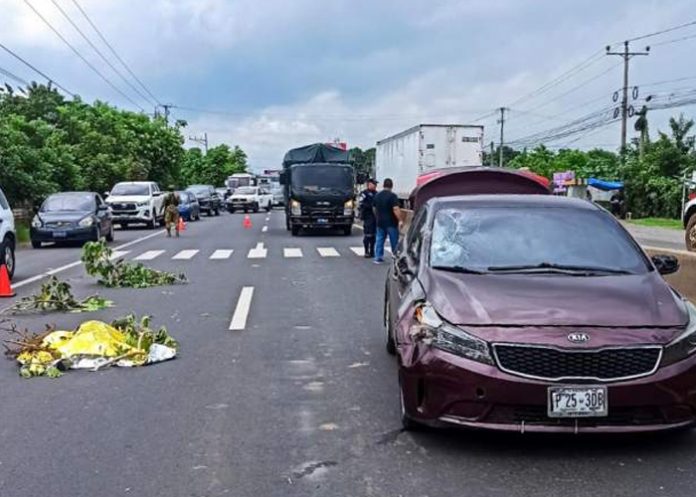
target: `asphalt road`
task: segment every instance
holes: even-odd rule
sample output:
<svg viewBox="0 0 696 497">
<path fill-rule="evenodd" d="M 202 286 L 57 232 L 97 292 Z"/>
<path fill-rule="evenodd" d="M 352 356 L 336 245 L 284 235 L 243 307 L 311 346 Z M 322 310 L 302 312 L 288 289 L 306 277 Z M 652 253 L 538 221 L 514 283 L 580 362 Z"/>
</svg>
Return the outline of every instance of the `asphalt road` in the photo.
<svg viewBox="0 0 696 497">
<path fill-rule="evenodd" d="M 146 254 L 154 258 L 144 263 L 156 268 L 185 271 L 189 284 L 140 290 L 102 290 L 78 265 L 58 273 L 72 284 L 78 297 L 99 292 L 117 303 L 116 307 L 88 315 L 54 314 L 19 319 L 20 325 L 39 330 L 48 322 L 69 330 L 85 319 L 109 319 L 131 312 L 153 314 L 155 325 L 165 324 L 182 345 L 177 360 L 143 368 L 69 373 L 59 379 L 20 379 L 13 361 L 0 361 L 0 495 L 11 497 L 54 495 L 75 497 L 148 496 L 458 496 L 692 496 L 696 485 L 696 433 L 637 437 L 548 437 L 475 433 L 452 430 L 409 433 L 400 431 L 395 363 L 385 352 L 381 316 L 385 266 L 376 266 L 351 252 L 362 244 L 358 229 L 352 237 L 322 234 L 293 238 L 285 231 L 282 213 L 275 211 L 266 222 L 266 214 L 252 214 L 253 229 L 243 230 L 241 213 L 191 223 L 181 239 L 167 239 L 160 234 L 126 247 L 128 260 Z M 17 278 L 27 278 L 79 258 L 79 249 L 57 249 L 41 253 L 57 255 L 38 259 Z M 20 295 L 29 294 L 40 282 L 22 285 Z M 185 249 L 190 259 L 171 259 Z M 133 231 L 133 237 L 153 234 Z"/>
<path fill-rule="evenodd" d="M 634 237 L 638 240 L 641 245 L 653 247 L 665 248 L 673 250 L 686 250 L 685 241 L 685 234 L 684 230 L 679 230 L 655 227 L 649 227 L 637 225 L 629 223 L 624 223 L 624 225 Z"/>
</svg>

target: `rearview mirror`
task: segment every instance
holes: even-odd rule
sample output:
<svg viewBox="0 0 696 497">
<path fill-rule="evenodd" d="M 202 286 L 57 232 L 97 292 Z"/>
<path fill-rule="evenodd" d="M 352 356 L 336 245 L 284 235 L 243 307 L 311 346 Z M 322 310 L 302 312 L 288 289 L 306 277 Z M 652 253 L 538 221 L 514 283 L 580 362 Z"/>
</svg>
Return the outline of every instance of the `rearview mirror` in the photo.
<svg viewBox="0 0 696 497">
<path fill-rule="evenodd" d="M 665 275 L 672 274 L 678 271 L 680 266 L 678 259 L 674 256 L 670 255 L 659 254 L 657 255 L 653 255 L 651 259 L 655 267 L 661 275 Z"/>
</svg>

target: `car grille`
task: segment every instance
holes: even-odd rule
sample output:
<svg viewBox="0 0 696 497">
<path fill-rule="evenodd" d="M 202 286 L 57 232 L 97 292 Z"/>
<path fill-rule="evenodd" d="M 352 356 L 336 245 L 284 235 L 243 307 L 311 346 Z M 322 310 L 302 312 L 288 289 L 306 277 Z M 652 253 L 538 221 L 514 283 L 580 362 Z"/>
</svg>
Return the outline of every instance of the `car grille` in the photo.
<svg viewBox="0 0 696 497">
<path fill-rule="evenodd" d="M 602 426 L 612 426 L 653 425 L 669 423 L 676 423 L 689 420 L 692 416 L 689 409 L 672 412 L 672 416 L 668 420 L 658 407 L 625 407 L 610 408 L 607 416 L 592 418 L 548 418 L 547 409 L 543 406 L 495 406 L 485 418 L 485 422 L 496 423 L 523 423 L 553 426 L 572 426 L 577 425 L 581 427 Z"/>
<path fill-rule="evenodd" d="M 135 211 L 136 209 L 136 204 L 134 203 L 113 203 L 115 204 L 110 204 L 112 209 L 114 212 L 123 211 Z"/>
<path fill-rule="evenodd" d="M 498 365 L 505 372 L 532 378 L 555 381 L 567 379 L 613 381 L 649 375 L 655 371 L 661 355 L 661 347 L 619 348 L 613 348 L 589 350 L 565 350 L 548 347 L 493 344 L 494 351 Z"/>
<path fill-rule="evenodd" d="M 75 223 L 68 221 L 50 221 L 45 223 L 45 227 L 48 228 L 68 228 L 73 227 Z"/>
</svg>

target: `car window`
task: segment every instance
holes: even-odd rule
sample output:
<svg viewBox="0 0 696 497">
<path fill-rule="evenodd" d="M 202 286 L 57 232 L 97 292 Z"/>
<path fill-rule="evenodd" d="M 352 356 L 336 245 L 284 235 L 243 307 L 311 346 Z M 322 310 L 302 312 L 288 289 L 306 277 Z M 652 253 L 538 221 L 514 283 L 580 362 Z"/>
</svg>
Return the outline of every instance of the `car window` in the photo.
<svg viewBox="0 0 696 497">
<path fill-rule="evenodd" d="M 0 208 L 5 209 L 9 209 L 9 204 L 1 188 L 0 191 Z"/>
<path fill-rule="evenodd" d="M 99 195 L 95 195 L 95 202 L 97 206 L 98 207 L 102 205 L 103 203 L 103 201 Z"/>
<path fill-rule="evenodd" d="M 406 237 L 407 245 L 407 252 L 410 257 L 416 261 L 420 261 L 420 254 L 422 243 L 422 230 L 427 218 L 427 208 L 422 208 L 417 214 L 410 226 Z"/>
<path fill-rule="evenodd" d="M 511 208 L 495 207 L 480 207 L 474 208 L 460 207 L 444 208 L 438 211 L 435 216 L 430 246 L 430 265 L 435 266 L 460 266 L 485 271 L 492 267 L 498 268 L 514 266 L 557 265 L 583 267 L 607 268 L 641 274 L 650 270 L 645 259 L 632 239 L 620 228 L 608 213 L 597 210 L 570 208 L 553 208 L 532 206 Z"/>
</svg>

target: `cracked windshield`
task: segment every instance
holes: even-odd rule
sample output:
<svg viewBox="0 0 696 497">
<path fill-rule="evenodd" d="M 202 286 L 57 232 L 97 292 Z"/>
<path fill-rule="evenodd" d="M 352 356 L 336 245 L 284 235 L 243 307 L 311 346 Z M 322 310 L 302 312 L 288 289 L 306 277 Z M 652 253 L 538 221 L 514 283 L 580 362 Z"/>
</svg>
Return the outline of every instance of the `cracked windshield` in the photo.
<svg viewBox="0 0 696 497">
<path fill-rule="evenodd" d="M 73 497 L 310 497 L 509 497 L 691 497 L 696 487 L 696 107 L 696 15 L 692 1 L 412 0 L 247 1 L 243 0 L 0 0 L 0 409 L 0 497 L 68 496 Z"/>
</svg>

